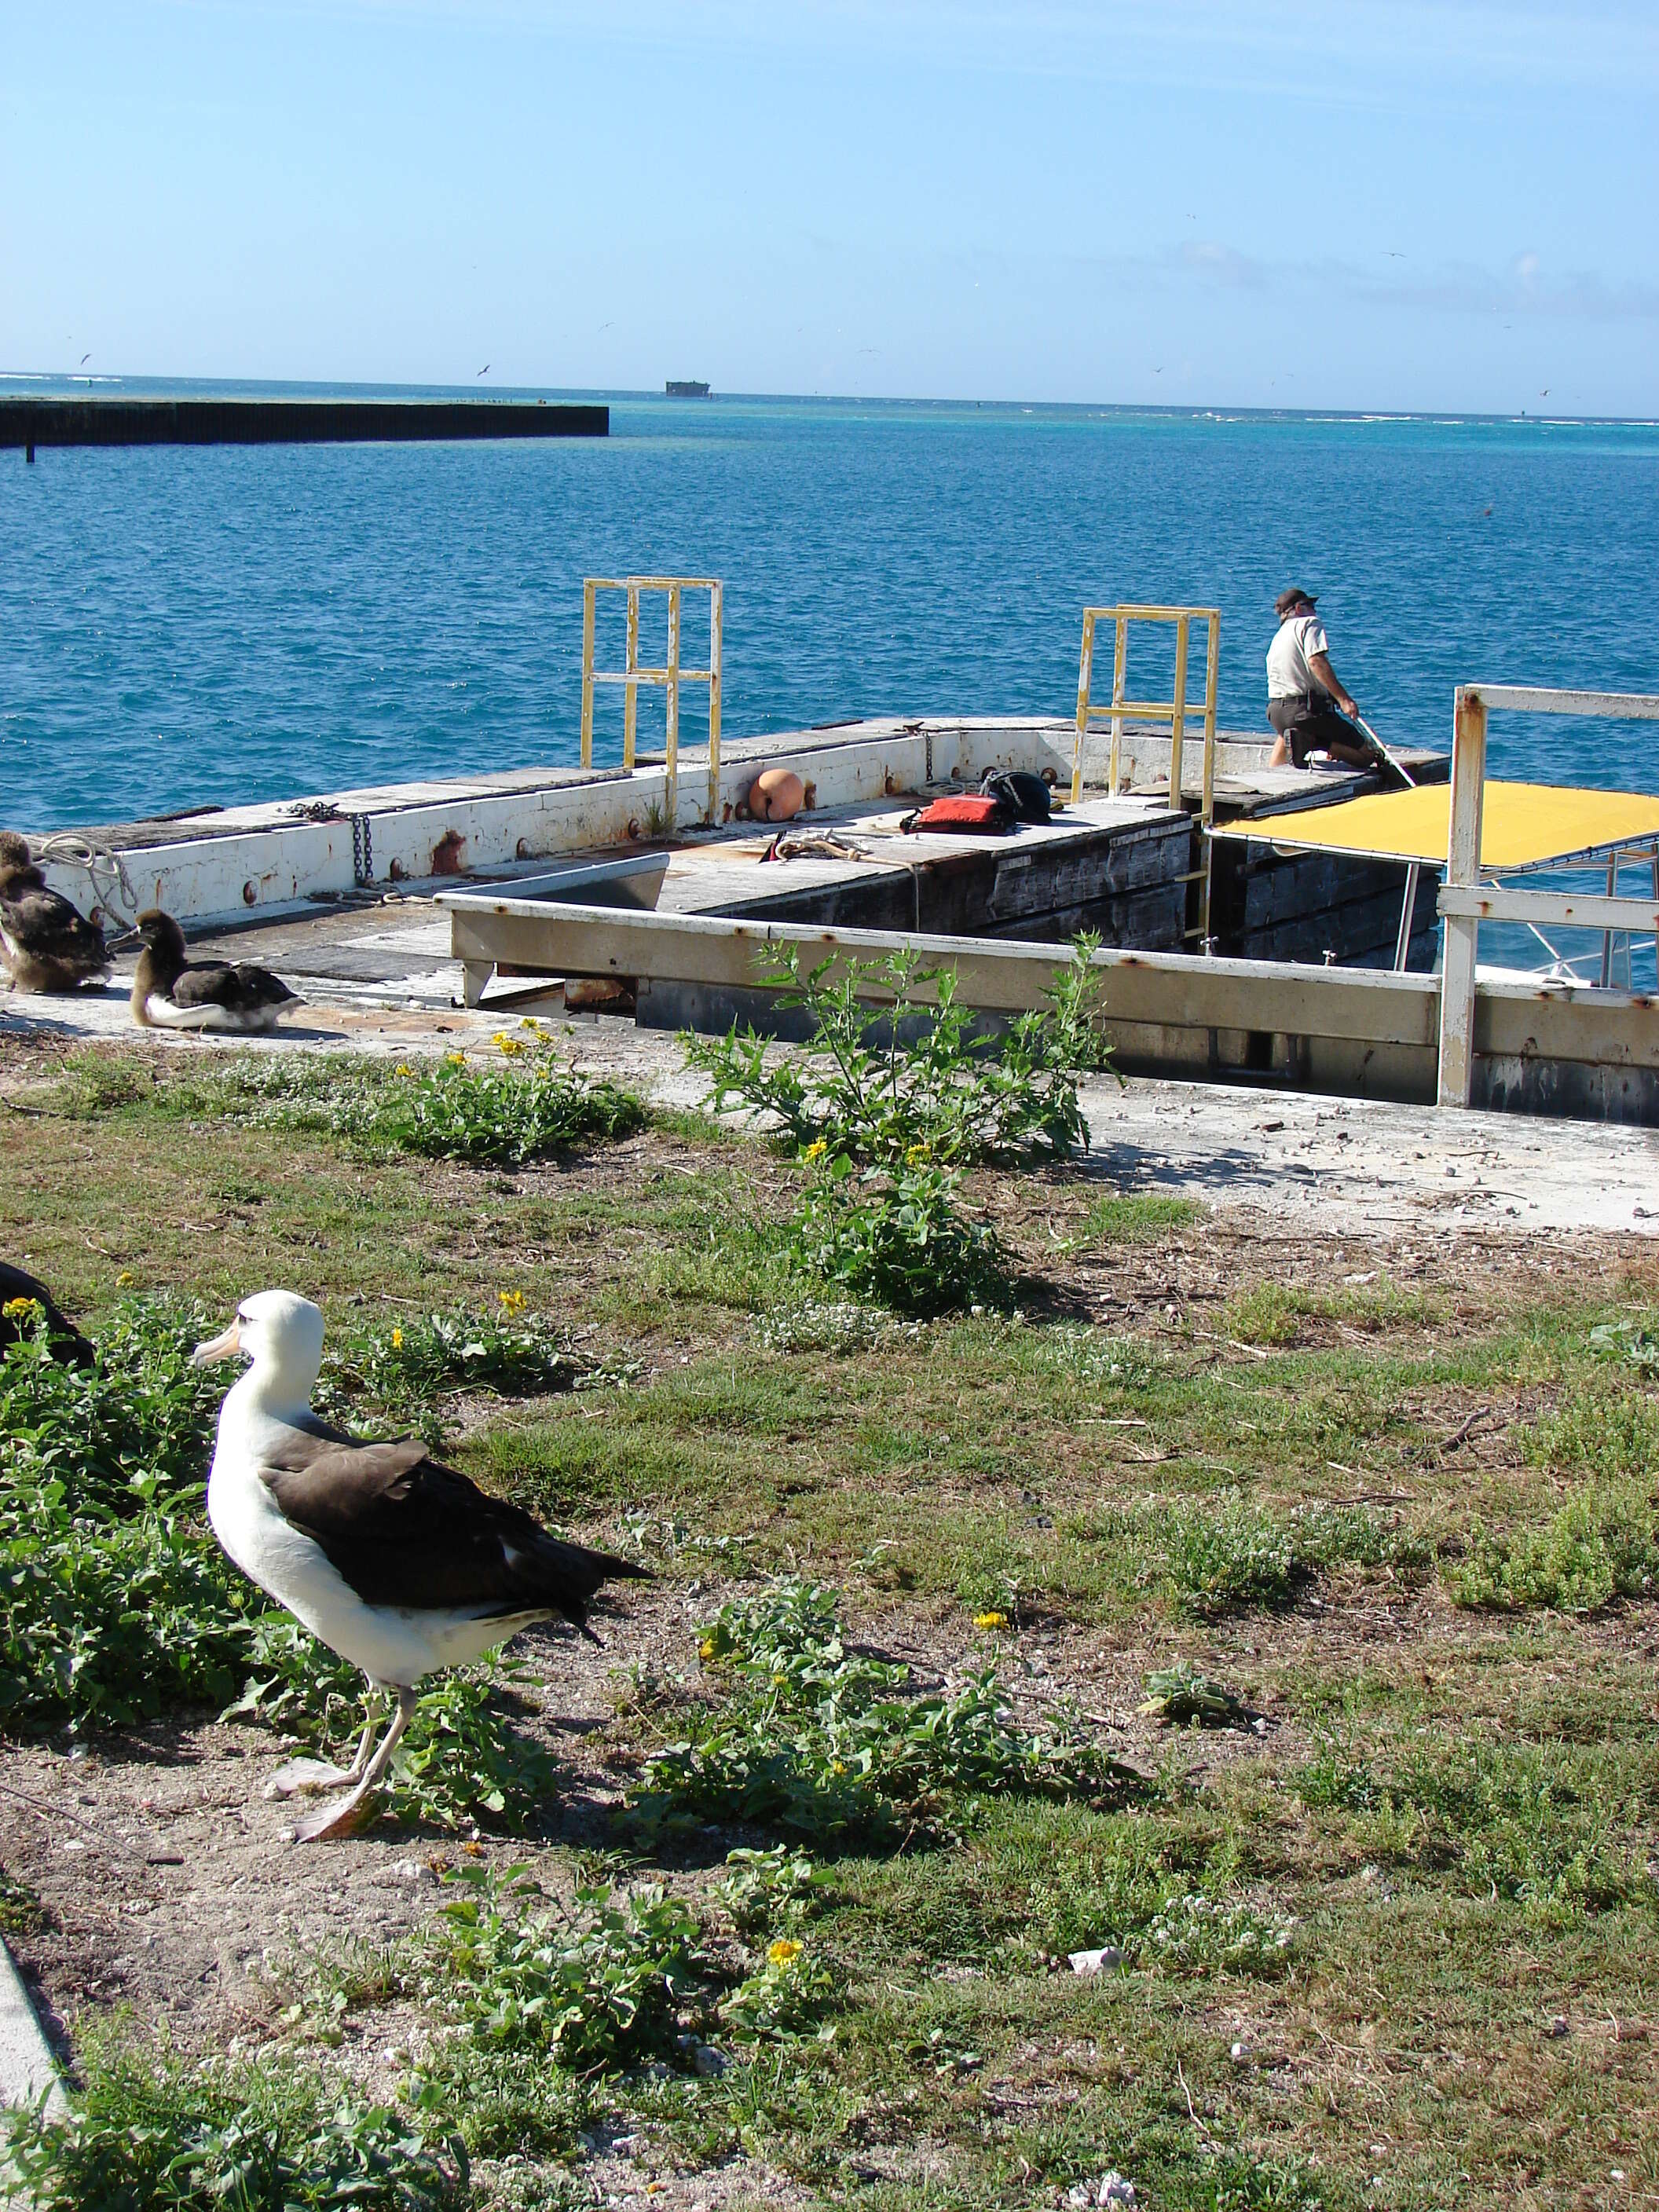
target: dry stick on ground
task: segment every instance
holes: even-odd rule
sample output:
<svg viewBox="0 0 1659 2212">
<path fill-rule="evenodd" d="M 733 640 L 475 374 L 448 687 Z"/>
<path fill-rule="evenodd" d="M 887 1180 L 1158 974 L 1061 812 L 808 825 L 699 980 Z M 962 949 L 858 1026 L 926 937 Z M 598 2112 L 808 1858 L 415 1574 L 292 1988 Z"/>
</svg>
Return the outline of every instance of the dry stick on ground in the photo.
<svg viewBox="0 0 1659 2212">
<path fill-rule="evenodd" d="M 1493 1408 L 1482 1407 L 1471 1413 L 1442 1443 L 1431 1448 L 1442 1455 L 1447 1455 L 1461 1447 L 1483 1422 L 1497 1419 Z"/>
</svg>

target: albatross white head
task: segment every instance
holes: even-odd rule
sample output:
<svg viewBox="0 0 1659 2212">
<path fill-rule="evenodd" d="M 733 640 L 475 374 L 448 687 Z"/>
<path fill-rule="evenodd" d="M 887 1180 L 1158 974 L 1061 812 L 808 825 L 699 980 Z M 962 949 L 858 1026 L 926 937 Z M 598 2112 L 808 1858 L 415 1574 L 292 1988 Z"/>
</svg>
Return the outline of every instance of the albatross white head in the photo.
<svg viewBox="0 0 1659 2212">
<path fill-rule="evenodd" d="M 201 1366 L 237 1355 L 251 1359 L 251 1369 L 234 1387 L 234 1395 L 266 1413 L 278 1417 L 307 1412 L 320 1366 L 324 1336 L 324 1317 L 316 1304 L 292 1292 L 274 1289 L 243 1298 L 229 1327 L 217 1337 L 196 1347 L 191 1364 Z"/>
</svg>

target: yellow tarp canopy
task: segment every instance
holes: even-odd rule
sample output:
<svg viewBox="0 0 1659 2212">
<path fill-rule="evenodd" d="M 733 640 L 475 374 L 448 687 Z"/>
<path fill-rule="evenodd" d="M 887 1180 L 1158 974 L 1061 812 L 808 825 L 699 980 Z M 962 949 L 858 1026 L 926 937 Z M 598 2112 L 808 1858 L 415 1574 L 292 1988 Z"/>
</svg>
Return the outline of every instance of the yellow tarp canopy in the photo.
<svg viewBox="0 0 1659 2212">
<path fill-rule="evenodd" d="M 1565 860 L 1659 836 L 1659 796 L 1489 780 L 1485 787 L 1480 865 L 1492 870 L 1515 869 Z M 1444 866 L 1448 852 L 1450 796 L 1449 785 L 1437 785 L 1367 795 L 1335 804 L 1293 810 L 1217 827 L 1217 836 L 1256 839 L 1280 846 L 1347 853 L 1365 857 Z"/>
</svg>

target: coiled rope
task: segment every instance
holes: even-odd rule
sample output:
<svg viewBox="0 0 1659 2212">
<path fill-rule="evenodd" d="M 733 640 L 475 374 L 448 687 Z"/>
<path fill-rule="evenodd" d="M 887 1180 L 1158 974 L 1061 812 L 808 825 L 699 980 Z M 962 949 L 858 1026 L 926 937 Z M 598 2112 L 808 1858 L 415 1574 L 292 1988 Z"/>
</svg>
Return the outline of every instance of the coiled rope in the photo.
<svg viewBox="0 0 1659 2212">
<path fill-rule="evenodd" d="M 81 868 L 88 877 L 94 902 L 123 932 L 131 929 L 139 910 L 138 900 L 120 854 L 107 846 L 74 832 L 59 832 L 48 836 L 35 846 L 36 860 L 51 865 Z M 112 893 L 119 897 L 120 904 L 115 903 Z"/>
</svg>

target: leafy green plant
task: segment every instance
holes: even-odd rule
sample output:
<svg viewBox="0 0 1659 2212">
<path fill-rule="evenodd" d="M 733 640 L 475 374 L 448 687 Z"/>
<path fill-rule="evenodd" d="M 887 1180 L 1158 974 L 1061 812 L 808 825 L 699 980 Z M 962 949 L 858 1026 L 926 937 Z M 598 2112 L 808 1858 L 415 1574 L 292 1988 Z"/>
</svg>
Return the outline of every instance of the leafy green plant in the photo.
<svg viewBox="0 0 1659 2212">
<path fill-rule="evenodd" d="M 915 1692 L 905 1668 L 847 1651 L 841 1636 L 835 1591 L 788 1578 L 755 1596 L 729 1602 L 702 1635 L 701 1657 L 730 1694 L 723 1705 L 696 1711 L 688 1734 L 649 1759 L 635 1814 L 654 1826 L 678 1816 L 748 1822 L 825 1843 L 931 1833 L 944 1823 L 950 1802 L 977 1795 L 1098 1796 L 1121 1778 L 1121 1771 L 1063 1714 L 1042 1730 L 1023 1729 L 1006 1708 L 994 1672 L 970 1673 L 955 1691 Z"/>
<path fill-rule="evenodd" d="M 698 2001 L 708 1978 L 699 1951 L 700 1929 L 685 1906 L 655 1884 L 620 1898 L 605 1887 L 578 1889 L 574 1912 L 531 1909 L 542 1894 L 521 1865 L 496 1873 L 482 1867 L 460 1867 L 447 1878 L 459 1891 L 444 1906 L 424 1976 L 428 1994 L 442 2000 L 482 2045 L 543 2051 L 567 2070 L 609 2069 L 676 2049 L 683 2010 Z"/>
<path fill-rule="evenodd" d="M 391 1412 L 426 1411 L 440 1397 L 467 1391 L 488 1391 L 507 1398 L 556 1394 L 573 1388 L 580 1370 L 566 1344 L 544 1316 L 527 1310 L 524 1292 L 499 1291 L 495 1310 L 459 1304 L 390 1325 L 366 1328 L 349 1316 L 343 1328 L 337 1328 L 326 1350 L 315 1402 L 324 1412 L 349 1413 L 363 1403 Z"/>
<path fill-rule="evenodd" d="M 127 2052 L 107 2058 L 94 2051 L 88 2065 L 86 2092 L 66 2120 L 23 2108 L 3 2116 L 0 2178 L 15 2197 L 41 2212 L 449 2212 L 468 2197 L 467 2160 L 458 2140 L 433 2136 L 386 2106 L 372 2105 L 294 2069 L 235 2069 L 216 2060 L 187 2066 Z"/>
<path fill-rule="evenodd" d="M 1148 1696 L 1140 1710 L 1170 1725 L 1235 1729 L 1248 1726 L 1249 1715 L 1237 1697 L 1222 1685 L 1182 1660 L 1150 1674 L 1144 1680 Z"/>
<path fill-rule="evenodd" d="M 435 1060 L 386 1067 L 357 1055 L 277 1055 L 245 1059 L 179 1088 L 174 1106 L 252 1121 L 260 1126 L 296 1128 L 337 1135 L 369 1158 L 402 1153 L 513 1169 L 584 1142 L 616 1140 L 643 1127 L 646 1110 L 636 1097 L 607 1079 L 592 1078 L 574 1068 L 526 1022 L 523 1035 L 498 1034 L 495 1057 L 475 1060 L 459 1048 Z"/>
<path fill-rule="evenodd" d="M 760 1965 L 726 1998 L 720 2008 L 721 2020 L 741 2038 L 750 2040 L 782 2041 L 815 2032 L 836 1994 L 836 1978 L 799 1939 L 785 1936 L 772 1940 Z"/>
<path fill-rule="evenodd" d="M 1039 1008 L 1027 1012 L 988 1039 L 978 1018 L 957 1000 L 955 971 L 927 968 L 910 949 L 876 963 L 824 962 L 807 969 L 793 946 L 764 979 L 781 990 L 781 1004 L 806 1008 L 814 1024 L 810 1054 L 779 1057 L 756 1031 L 684 1041 L 690 1064 L 713 1080 L 715 1113 L 738 1106 L 776 1118 L 808 1173 L 805 1201 L 790 1233 L 791 1249 L 819 1278 L 905 1313 L 930 1314 L 975 1304 L 1006 1304 L 1006 1257 L 992 1233 L 962 1208 L 961 1176 L 981 1163 L 1062 1158 L 1088 1145 L 1077 1079 L 1109 1062 L 1096 1023 L 1099 987 L 1088 959 L 1097 940 L 1081 939 Z"/>
<path fill-rule="evenodd" d="M 1459 1605 L 1512 1610 L 1537 1606 L 1564 1613 L 1587 1613 L 1601 1611 L 1617 1596 L 1636 1596 L 1650 1589 L 1659 1571 L 1659 1526 L 1644 1490 L 1633 1482 L 1587 1487 L 1574 1492 L 1544 1526 L 1498 1535 L 1477 1521 L 1472 1528 L 1467 1555 L 1450 1568 L 1447 1579 Z"/>
<path fill-rule="evenodd" d="M 1201 1973 L 1221 1971 L 1243 1977 L 1270 1978 L 1284 1973 L 1288 1965 L 1295 1923 L 1289 1917 L 1261 1911 L 1245 1898 L 1214 1898 L 1190 1889 L 1170 1899 L 1148 1926 L 1135 1949 L 1139 1963 L 1170 1972 Z"/>
<path fill-rule="evenodd" d="M 1646 1323 L 1628 1318 L 1620 1322 L 1598 1325 L 1591 1329 L 1589 1341 L 1594 1352 L 1603 1359 L 1617 1361 L 1630 1367 L 1645 1380 L 1659 1381 L 1659 1330 Z"/>
<path fill-rule="evenodd" d="M 727 1854 L 728 1875 L 719 1886 L 719 1893 L 739 1932 L 748 1936 L 779 1933 L 797 1925 L 820 1908 L 834 1878 L 799 1849 L 780 1844 L 763 1850 L 737 1849 Z"/>
<path fill-rule="evenodd" d="M 422 1697 L 392 1766 L 392 1808 L 398 1816 L 452 1829 L 475 1820 L 495 1828 L 516 1832 L 526 1826 L 550 1796 L 556 1771 L 552 1761 L 538 1746 L 515 1732 L 501 1712 L 495 1673 L 486 1670 L 450 1674 Z"/>
<path fill-rule="evenodd" d="M 1360 1508 L 1314 1506 L 1284 1515 L 1260 1506 L 1231 1488 L 1215 1504 L 1203 1502 L 1167 1509 L 1162 1516 L 1165 1570 L 1176 1597 L 1184 1608 L 1206 1618 L 1253 1607 L 1276 1607 L 1287 1604 L 1314 1572 L 1345 1563 L 1370 1566 L 1387 1565 L 1413 1576 L 1424 1567 L 1428 1554 L 1422 1542 L 1394 1522 Z"/>
</svg>

